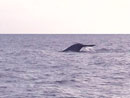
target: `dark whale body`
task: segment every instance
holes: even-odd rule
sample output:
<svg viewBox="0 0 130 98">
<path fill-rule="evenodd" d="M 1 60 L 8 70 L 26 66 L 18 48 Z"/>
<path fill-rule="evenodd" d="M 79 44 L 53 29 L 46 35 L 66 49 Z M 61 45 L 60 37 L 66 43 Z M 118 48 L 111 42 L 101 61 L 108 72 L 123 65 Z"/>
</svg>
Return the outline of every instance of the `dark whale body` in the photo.
<svg viewBox="0 0 130 98">
<path fill-rule="evenodd" d="M 84 45 L 80 43 L 77 43 L 73 45 L 62 51 L 63 52 L 69 52 L 67 51 L 76 52 L 80 52 L 81 48 L 86 47 L 92 47 L 96 45 Z"/>
</svg>

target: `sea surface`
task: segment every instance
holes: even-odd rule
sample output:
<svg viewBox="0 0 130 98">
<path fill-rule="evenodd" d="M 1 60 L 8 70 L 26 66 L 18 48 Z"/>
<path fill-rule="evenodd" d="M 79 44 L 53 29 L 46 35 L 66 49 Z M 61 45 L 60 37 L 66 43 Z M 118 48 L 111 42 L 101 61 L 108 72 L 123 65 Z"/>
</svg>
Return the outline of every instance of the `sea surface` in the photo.
<svg viewBox="0 0 130 98">
<path fill-rule="evenodd" d="M 0 98 L 130 98 L 130 35 L 75 35 L 58 35 L 0 35 Z M 61 51 L 73 44 L 78 42 L 85 44 L 95 44 L 94 51 L 88 51 L 76 53 L 77 52 L 70 52 L 66 53 Z"/>
</svg>

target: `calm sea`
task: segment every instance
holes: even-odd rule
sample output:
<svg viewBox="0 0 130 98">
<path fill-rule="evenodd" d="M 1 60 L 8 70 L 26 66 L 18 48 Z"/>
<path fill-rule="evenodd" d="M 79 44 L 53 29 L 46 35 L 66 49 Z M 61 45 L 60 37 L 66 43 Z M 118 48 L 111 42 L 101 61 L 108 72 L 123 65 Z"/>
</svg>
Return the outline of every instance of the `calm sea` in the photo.
<svg viewBox="0 0 130 98">
<path fill-rule="evenodd" d="M 130 98 L 130 35 L 0 35 L 0 98 Z M 77 53 L 71 52 L 68 53 L 58 52 L 77 42 L 85 44 L 95 44 L 94 51 Z"/>
</svg>

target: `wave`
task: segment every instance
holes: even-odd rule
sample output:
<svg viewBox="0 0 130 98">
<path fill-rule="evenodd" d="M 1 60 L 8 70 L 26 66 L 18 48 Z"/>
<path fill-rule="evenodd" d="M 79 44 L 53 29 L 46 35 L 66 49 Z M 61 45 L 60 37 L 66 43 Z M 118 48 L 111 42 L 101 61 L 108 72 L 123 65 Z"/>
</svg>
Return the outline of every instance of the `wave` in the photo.
<svg viewBox="0 0 130 98">
<path fill-rule="evenodd" d="M 86 51 L 82 51 L 79 53 L 121 53 L 130 52 L 130 50 L 120 49 L 113 49 L 103 48 L 99 48 L 101 49 L 97 49 Z"/>
<path fill-rule="evenodd" d="M 95 50 L 97 54 L 98 53 L 103 53 L 101 52 L 105 53 L 108 52 L 106 53 L 111 53 L 116 52 L 114 53 L 119 53 L 128 52 L 126 50 L 120 49 L 112 49 L 103 48 Z"/>
</svg>

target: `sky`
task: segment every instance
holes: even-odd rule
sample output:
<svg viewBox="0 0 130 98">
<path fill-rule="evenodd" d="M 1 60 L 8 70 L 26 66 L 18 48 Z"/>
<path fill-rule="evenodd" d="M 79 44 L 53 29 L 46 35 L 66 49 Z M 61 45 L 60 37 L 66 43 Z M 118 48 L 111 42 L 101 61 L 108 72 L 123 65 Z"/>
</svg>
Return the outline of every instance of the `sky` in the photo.
<svg viewBox="0 0 130 98">
<path fill-rule="evenodd" d="M 19 34 L 24 33 L 34 33 L 38 34 L 43 33 L 57 34 L 70 33 L 74 34 L 81 33 L 85 34 L 85 33 L 89 34 L 94 33 L 94 34 L 101 33 L 130 33 L 130 0 L 0 0 L 0 33 L 15 33 Z"/>
</svg>

